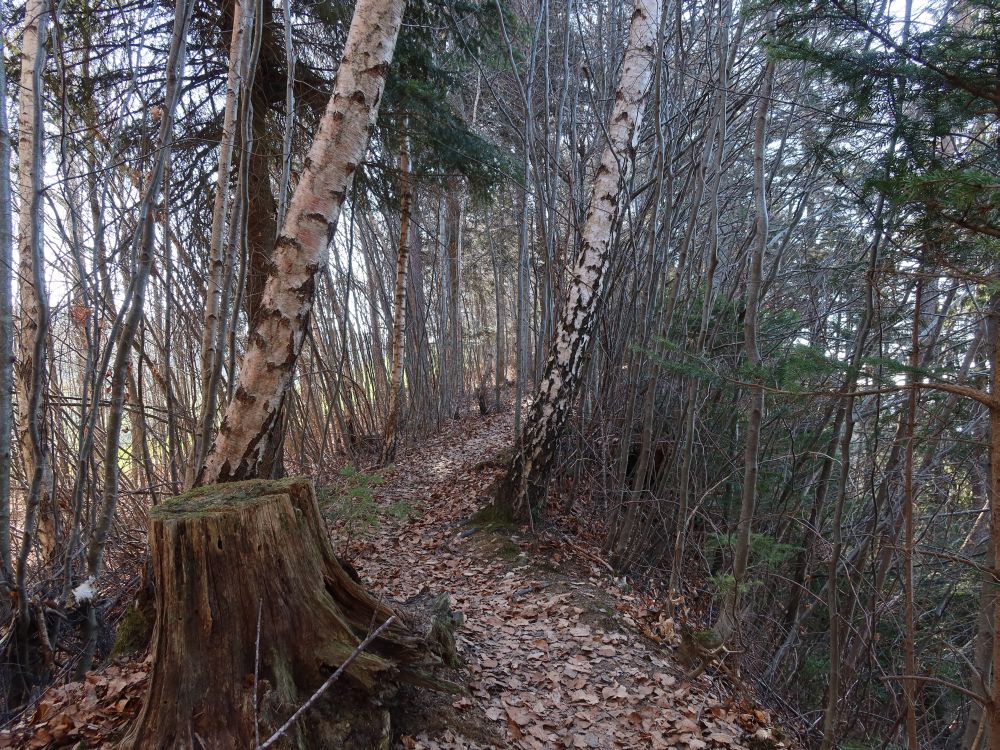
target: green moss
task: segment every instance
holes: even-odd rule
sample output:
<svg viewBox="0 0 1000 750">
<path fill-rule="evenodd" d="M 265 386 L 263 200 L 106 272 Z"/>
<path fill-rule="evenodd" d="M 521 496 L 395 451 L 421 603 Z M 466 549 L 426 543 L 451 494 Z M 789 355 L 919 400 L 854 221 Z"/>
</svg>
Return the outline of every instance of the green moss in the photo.
<svg viewBox="0 0 1000 750">
<path fill-rule="evenodd" d="M 137 602 L 128 607 L 119 624 L 114 645 L 111 653 L 112 657 L 126 656 L 127 657 L 136 655 L 144 651 L 148 645 L 152 634 L 153 624 L 152 617 Z"/>
<path fill-rule="evenodd" d="M 458 654 L 455 638 L 455 632 L 459 625 L 460 620 L 455 617 L 450 608 L 450 597 L 446 594 L 442 594 L 437 598 L 432 611 L 432 626 L 428 637 L 432 650 L 439 655 L 446 664 L 453 668 L 459 668 L 462 662 Z"/>
<path fill-rule="evenodd" d="M 514 520 L 510 509 L 493 502 L 477 510 L 466 524 L 467 527 L 488 530 L 514 529 L 518 528 Z"/>
<path fill-rule="evenodd" d="M 717 634 L 711 629 L 705 630 L 696 630 L 692 631 L 693 638 L 703 647 L 710 650 L 718 648 L 722 644 Z"/>
<path fill-rule="evenodd" d="M 271 496 L 290 493 L 294 487 L 308 481 L 300 477 L 292 477 L 279 480 L 252 480 L 199 487 L 163 502 L 149 511 L 150 518 L 163 520 L 182 517 L 194 517 L 231 511 L 262 501 Z"/>
</svg>

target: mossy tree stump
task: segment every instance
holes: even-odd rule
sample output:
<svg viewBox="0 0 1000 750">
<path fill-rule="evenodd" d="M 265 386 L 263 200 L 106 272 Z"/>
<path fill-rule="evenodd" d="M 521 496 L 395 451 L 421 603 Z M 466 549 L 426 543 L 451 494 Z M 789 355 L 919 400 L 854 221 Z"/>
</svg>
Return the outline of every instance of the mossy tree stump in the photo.
<svg viewBox="0 0 1000 750">
<path fill-rule="evenodd" d="M 329 691 L 333 697 L 287 737 L 286 747 L 378 747 L 389 743 L 385 702 L 401 682 L 435 686 L 428 670 L 441 660 L 417 619 L 387 606 L 368 593 L 338 562 L 323 527 L 312 482 L 304 478 L 275 481 L 252 481 L 202 487 L 164 503 L 150 511 L 149 533 L 156 597 L 152 671 L 147 699 L 125 746 L 136 748 L 252 748 L 255 736 L 253 690 L 258 617 L 260 613 L 259 728 L 262 739 L 315 691 L 332 670 L 343 663 L 370 631 L 396 614 L 397 620 L 345 669 L 345 677 Z"/>
</svg>

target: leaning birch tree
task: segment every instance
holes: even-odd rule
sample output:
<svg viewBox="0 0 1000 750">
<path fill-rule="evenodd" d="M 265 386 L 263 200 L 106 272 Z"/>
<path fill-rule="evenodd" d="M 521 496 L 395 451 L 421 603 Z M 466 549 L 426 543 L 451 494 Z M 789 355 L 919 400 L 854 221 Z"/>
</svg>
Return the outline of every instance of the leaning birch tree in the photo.
<svg viewBox="0 0 1000 750">
<path fill-rule="evenodd" d="M 632 16 L 628 41 L 605 146 L 592 188 L 581 234 L 581 249 L 575 265 L 563 309 L 539 386 L 518 440 L 514 457 L 498 492 L 496 509 L 515 518 L 530 520 L 534 509 L 542 509 L 558 442 L 580 384 L 583 364 L 589 351 L 599 305 L 607 283 L 612 233 L 635 155 L 644 106 L 649 93 L 656 51 L 656 39 L 661 7 L 660 0 L 636 0 Z"/>
<path fill-rule="evenodd" d="M 373 129 L 400 27 L 405 3 L 401 0 L 359 0 L 347 39 L 334 88 L 290 203 L 275 248 L 260 305 L 260 311 L 252 325 L 237 385 L 209 455 L 199 472 L 198 485 L 256 477 L 279 415 L 282 398 L 292 382 L 295 366 L 303 345 L 315 293 L 317 275 L 326 264 L 329 245 L 335 233 L 342 208 Z"/>
</svg>

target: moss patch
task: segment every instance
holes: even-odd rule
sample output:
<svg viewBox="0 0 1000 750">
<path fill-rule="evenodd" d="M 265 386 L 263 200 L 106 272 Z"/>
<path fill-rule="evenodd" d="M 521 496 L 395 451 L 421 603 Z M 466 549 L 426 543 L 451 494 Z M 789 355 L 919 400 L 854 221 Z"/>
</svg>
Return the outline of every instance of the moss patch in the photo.
<svg viewBox="0 0 1000 750">
<path fill-rule="evenodd" d="M 183 517 L 195 517 L 207 514 L 228 512 L 258 502 L 263 502 L 275 495 L 293 494 L 293 488 L 311 480 L 300 477 L 292 477 L 279 480 L 252 480 L 199 487 L 165 501 L 149 511 L 149 518 L 164 519 Z"/>
<path fill-rule="evenodd" d="M 129 606 L 118 626 L 115 642 L 111 653 L 112 657 L 124 656 L 129 657 L 137 655 L 145 651 L 150 641 L 153 627 L 153 619 L 138 602 Z"/>
<path fill-rule="evenodd" d="M 500 506 L 494 501 L 476 511 L 466 523 L 466 527 L 488 530 L 497 530 L 504 529 L 513 530 L 519 526 L 514 522 L 510 509 Z"/>
</svg>

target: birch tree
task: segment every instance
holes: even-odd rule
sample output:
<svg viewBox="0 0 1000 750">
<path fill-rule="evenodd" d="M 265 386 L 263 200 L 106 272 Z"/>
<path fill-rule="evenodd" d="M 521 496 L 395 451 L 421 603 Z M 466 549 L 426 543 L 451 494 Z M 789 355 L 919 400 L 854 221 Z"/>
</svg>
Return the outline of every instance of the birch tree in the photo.
<svg viewBox="0 0 1000 750">
<path fill-rule="evenodd" d="M 393 299 L 393 314 L 390 347 L 389 403 L 383 434 L 380 464 L 384 466 L 391 462 L 395 454 L 400 403 L 403 397 L 402 388 L 404 341 L 406 318 L 410 231 L 410 207 L 411 199 L 410 174 L 410 158 L 406 130 L 404 125 L 399 156 L 400 226 Z"/>
<path fill-rule="evenodd" d="M 18 223 L 18 269 L 20 300 L 18 358 L 16 367 L 18 436 L 21 456 L 29 489 L 21 556 L 25 561 L 36 531 L 43 558 L 49 559 L 55 551 L 55 527 L 50 488 L 51 482 L 44 413 L 48 375 L 47 342 L 49 331 L 49 305 L 43 266 L 43 212 L 42 199 L 43 141 L 44 135 L 42 77 L 45 66 L 45 49 L 50 9 L 44 0 L 30 0 L 26 8 L 26 22 L 23 33 L 19 105 L 18 162 L 21 201 Z"/>
<path fill-rule="evenodd" d="M 201 370 L 202 407 L 195 434 L 193 460 L 190 469 L 192 481 L 198 466 L 205 460 L 217 403 L 217 373 L 221 365 L 221 333 L 222 328 L 225 260 L 225 229 L 229 212 L 230 174 L 236 137 L 237 109 L 240 93 L 245 87 L 247 59 L 249 55 L 254 17 L 254 6 L 243 0 L 235 3 L 224 111 L 223 130 L 219 153 L 219 162 L 210 234 L 208 287 L 206 297 L 205 322 L 202 339 Z"/>
<path fill-rule="evenodd" d="M 10 533 L 11 448 L 13 405 L 13 309 L 14 303 L 12 282 L 13 254 L 13 235 L 11 205 L 11 140 L 8 126 L 6 106 L 0 106 L 0 595 L 6 602 L 13 587 L 13 576 Z M 7 87 L 5 67 L 0 63 L 0 94 L 5 95 Z M 6 6 L 0 9 L 0 27 L 7 27 Z M 0 616 L 9 611 L 5 603 L 0 608 Z"/>
<path fill-rule="evenodd" d="M 291 383 L 308 325 L 318 273 L 326 264 L 329 244 L 335 233 L 344 201 L 367 147 L 369 137 L 375 123 L 388 69 L 391 63 L 404 9 L 403 0 L 358 0 L 334 87 L 292 198 L 272 258 L 273 264 L 265 284 L 259 315 L 251 329 L 234 396 L 228 406 L 219 433 L 196 482 L 201 484 L 255 477 L 278 417 L 282 398 Z"/>
<path fill-rule="evenodd" d="M 572 275 L 567 296 L 544 371 L 518 441 L 515 454 L 497 495 L 497 509 L 518 519 L 531 519 L 536 510 L 543 510 L 548 481 L 555 460 L 558 442 L 581 381 L 583 366 L 588 353 L 601 299 L 605 289 L 610 260 L 611 234 L 624 196 L 638 141 L 644 105 L 648 97 L 654 62 L 656 37 L 661 9 L 661 0 L 637 0 L 632 14 L 628 41 L 602 158 L 595 177 L 581 235 L 581 248 Z"/>
</svg>

